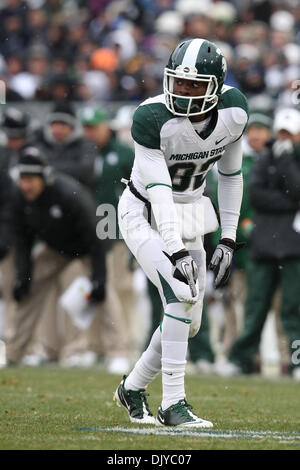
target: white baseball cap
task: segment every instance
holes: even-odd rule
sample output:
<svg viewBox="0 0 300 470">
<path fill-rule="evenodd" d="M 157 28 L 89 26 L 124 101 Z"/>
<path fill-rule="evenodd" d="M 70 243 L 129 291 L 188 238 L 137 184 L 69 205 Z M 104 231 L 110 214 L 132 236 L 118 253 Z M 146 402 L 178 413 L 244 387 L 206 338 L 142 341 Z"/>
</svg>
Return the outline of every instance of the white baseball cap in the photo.
<svg viewBox="0 0 300 470">
<path fill-rule="evenodd" d="M 293 135 L 300 133 L 300 112 L 293 108 L 288 109 L 282 109 L 278 111 L 275 115 L 274 123 L 273 128 L 274 132 L 277 132 L 281 130 L 285 130 L 289 132 Z"/>
</svg>

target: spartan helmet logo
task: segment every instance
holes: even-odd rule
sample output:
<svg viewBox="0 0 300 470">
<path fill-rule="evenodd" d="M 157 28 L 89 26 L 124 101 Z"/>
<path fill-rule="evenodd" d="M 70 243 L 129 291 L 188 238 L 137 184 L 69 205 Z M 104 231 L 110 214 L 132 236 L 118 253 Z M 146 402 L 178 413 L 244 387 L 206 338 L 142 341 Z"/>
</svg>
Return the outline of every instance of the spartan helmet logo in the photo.
<svg viewBox="0 0 300 470">
<path fill-rule="evenodd" d="M 227 66 L 226 61 L 224 55 L 222 58 L 222 70 L 224 74 L 225 75 L 227 71 Z"/>
<path fill-rule="evenodd" d="M 164 70 L 164 92 L 166 100 L 166 106 L 169 111 L 178 116 L 196 116 L 210 112 L 217 104 L 225 78 L 226 72 L 226 61 L 221 50 L 214 44 L 204 39 L 196 38 L 181 42 L 172 53 L 168 63 Z M 204 86 L 198 96 L 183 96 L 174 92 L 174 86 L 176 79 L 190 80 L 197 81 L 205 85 L 205 92 L 203 92 Z"/>
</svg>

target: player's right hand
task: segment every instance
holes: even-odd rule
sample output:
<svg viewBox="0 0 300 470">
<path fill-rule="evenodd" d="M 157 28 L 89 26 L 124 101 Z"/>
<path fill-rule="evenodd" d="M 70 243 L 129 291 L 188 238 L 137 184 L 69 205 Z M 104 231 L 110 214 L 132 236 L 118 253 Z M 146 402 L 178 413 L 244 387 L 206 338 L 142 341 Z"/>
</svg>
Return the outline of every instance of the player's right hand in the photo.
<svg viewBox="0 0 300 470">
<path fill-rule="evenodd" d="M 198 271 L 197 266 L 195 262 L 187 250 L 183 250 L 172 254 L 171 256 L 164 252 L 164 253 L 170 260 L 173 265 L 172 273 L 174 278 L 182 282 L 183 282 L 189 286 L 192 298 L 196 299 L 198 297 L 199 291 L 197 283 L 198 279 Z"/>
</svg>

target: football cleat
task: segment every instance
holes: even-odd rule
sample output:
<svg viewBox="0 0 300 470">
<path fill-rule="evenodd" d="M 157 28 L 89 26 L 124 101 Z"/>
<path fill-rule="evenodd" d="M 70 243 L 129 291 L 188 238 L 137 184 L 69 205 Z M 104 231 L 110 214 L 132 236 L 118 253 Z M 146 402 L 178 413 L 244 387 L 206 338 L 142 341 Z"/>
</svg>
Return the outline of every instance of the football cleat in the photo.
<svg viewBox="0 0 300 470">
<path fill-rule="evenodd" d="M 146 397 L 149 394 L 146 394 L 144 389 L 136 390 L 126 390 L 124 386 L 125 381 L 127 376 L 125 374 L 120 384 L 114 394 L 114 399 L 118 406 L 123 406 L 127 410 L 129 415 L 130 421 L 134 423 L 147 424 L 155 424 L 155 419 L 149 408 Z"/>
<path fill-rule="evenodd" d="M 161 407 L 159 407 L 156 422 L 157 426 L 173 426 L 179 428 L 189 428 L 193 427 L 200 428 L 210 428 L 214 425 L 209 421 L 200 418 L 192 412 L 192 406 L 187 403 L 185 399 L 183 399 L 163 411 Z"/>
</svg>

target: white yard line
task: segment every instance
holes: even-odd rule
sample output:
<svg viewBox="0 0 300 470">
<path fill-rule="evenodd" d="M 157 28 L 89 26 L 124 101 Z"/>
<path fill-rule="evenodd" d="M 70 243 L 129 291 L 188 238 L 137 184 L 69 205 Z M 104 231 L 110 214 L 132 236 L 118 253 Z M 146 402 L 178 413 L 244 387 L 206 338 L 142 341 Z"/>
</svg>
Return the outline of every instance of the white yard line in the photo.
<svg viewBox="0 0 300 470">
<path fill-rule="evenodd" d="M 228 439 L 236 438 L 255 439 L 260 439 L 264 438 L 288 441 L 300 441 L 300 432 L 287 432 L 265 431 L 255 431 L 243 430 L 239 431 L 235 430 L 214 430 L 192 429 L 173 429 L 167 428 L 163 429 L 155 427 L 137 428 L 121 427 L 118 426 L 114 427 L 82 427 L 78 430 L 87 431 L 117 432 L 127 434 L 152 435 L 182 436 L 193 437 L 221 438 Z"/>
</svg>

